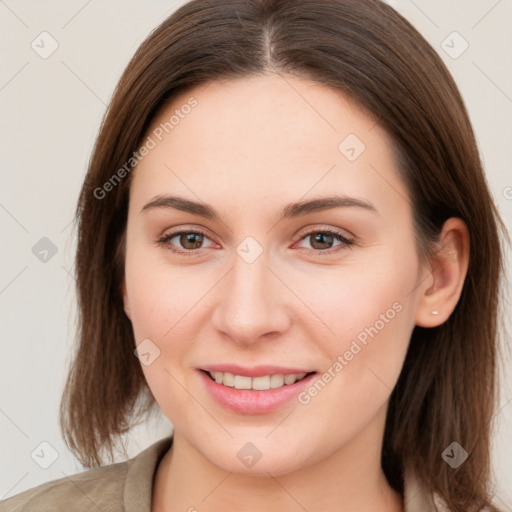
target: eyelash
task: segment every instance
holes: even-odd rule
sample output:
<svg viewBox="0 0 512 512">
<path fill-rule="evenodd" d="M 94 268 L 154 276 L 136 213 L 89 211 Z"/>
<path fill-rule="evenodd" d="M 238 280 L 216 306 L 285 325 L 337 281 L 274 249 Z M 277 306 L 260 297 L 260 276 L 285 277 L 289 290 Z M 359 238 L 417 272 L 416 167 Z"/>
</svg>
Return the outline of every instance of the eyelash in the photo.
<svg viewBox="0 0 512 512">
<path fill-rule="evenodd" d="M 329 255 L 346 249 L 350 249 L 354 242 L 355 241 L 343 235 L 339 232 L 330 230 L 322 230 L 316 229 L 306 233 L 300 237 L 299 242 L 314 234 L 333 235 L 334 238 L 343 243 L 340 245 L 326 250 L 310 249 L 306 249 L 309 254 L 314 254 L 318 256 Z M 210 239 L 204 231 L 200 229 L 195 229 L 193 230 L 181 230 L 165 234 L 156 242 L 161 246 L 168 248 L 172 253 L 188 256 L 194 256 L 200 249 L 186 251 L 172 248 L 171 249 L 169 241 L 176 236 L 184 234 L 191 234 L 200 235 Z"/>
</svg>

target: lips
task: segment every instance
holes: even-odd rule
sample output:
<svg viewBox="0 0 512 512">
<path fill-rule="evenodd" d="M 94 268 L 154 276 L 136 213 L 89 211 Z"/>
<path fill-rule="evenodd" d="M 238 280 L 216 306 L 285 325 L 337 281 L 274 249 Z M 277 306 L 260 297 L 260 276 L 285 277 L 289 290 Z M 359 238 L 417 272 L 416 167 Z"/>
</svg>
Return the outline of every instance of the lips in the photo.
<svg viewBox="0 0 512 512">
<path fill-rule="evenodd" d="M 318 372 L 303 368 L 272 366 L 261 366 L 250 368 L 233 365 L 215 365 L 202 368 L 198 372 L 210 396 L 220 405 L 235 412 L 249 414 L 261 414 L 275 411 L 292 401 L 311 381 L 313 376 Z"/>
</svg>

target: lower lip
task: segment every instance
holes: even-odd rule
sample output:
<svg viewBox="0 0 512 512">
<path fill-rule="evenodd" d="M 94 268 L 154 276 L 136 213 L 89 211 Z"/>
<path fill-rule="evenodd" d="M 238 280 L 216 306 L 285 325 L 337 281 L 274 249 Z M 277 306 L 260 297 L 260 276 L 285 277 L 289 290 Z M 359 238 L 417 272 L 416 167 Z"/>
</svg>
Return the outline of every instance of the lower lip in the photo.
<svg viewBox="0 0 512 512">
<path fill-rule="evenodd" d="M 240 390 L 220 384 L 213 380 L 203 370 L 198 370 L 203 381 L 207 389 L 213 398 L 221 405 L 235 412 L 247 414 L 261 414 L 275 411 L 294 399 L 309 384 L 316 374 L 312 374 L 290 385 L 285 385 L 279 388 L 267 390 Z"/>
</svg>

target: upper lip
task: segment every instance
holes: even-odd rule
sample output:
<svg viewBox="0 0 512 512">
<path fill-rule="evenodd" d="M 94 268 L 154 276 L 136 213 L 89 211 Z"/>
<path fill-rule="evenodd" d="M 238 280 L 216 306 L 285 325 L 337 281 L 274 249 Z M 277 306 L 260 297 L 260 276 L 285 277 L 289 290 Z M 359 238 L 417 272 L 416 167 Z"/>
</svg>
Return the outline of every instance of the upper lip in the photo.
<svg viewBox="0 0 512 512">
<path fill-rule="evenodd" d="M 243 367 L 239 365 L 231 364 L 218 364 L 214 365 L 202 366 L 200 369 L 210 372 L 215 372 L 230 373 L 236 375 L 252 377 L 257 377 L 271 375 L 286 375 L 293 374 L 310 373 L 314 371 L 302 368 L 292 367 L 287 367 L 272 365 L 262 365 L 251 367 Z"/>
</svg>

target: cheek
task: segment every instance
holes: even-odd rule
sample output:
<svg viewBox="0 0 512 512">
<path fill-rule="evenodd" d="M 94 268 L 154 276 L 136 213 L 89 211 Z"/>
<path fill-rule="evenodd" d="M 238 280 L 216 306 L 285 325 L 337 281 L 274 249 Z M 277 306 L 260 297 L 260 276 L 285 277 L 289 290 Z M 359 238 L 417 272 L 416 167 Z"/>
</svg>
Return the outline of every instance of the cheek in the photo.
<svg viewBox="0 0 512 512">
<path fill-rule="evenodd" d="M 392 350 L 394 346 L 408 342 L 410 331 L 413 324 L 414 304 L 415 297 L 413 292 L 417 269 L 413 251 L 408 258 L 402 251 L 400 258 L 392 249 L 364 262 L 360 261 L 343 266 L 324 269 L 316 274 L 288 276 L 288 282 L 293 282 L 296 295 L 302 299 L 309 309 L 297 320 L 308 328 L 311 339 L 315 339 L 331 357 L 350 349 L 352 341 L 358 340 L 362 346 L 370 346 L 370 340 L 380 340 L 378 347 L 383 350 Z M 389 347 L 389 340 L 394 340 Z"/>
<path fill-rule="evenodd" d="M 190 402 L 190 396 L 184 389 L 189 387 L 184 375 L 184 370 L 187 366 L 187 356 L 196 337 L 194 331 L 200 323 L 195 320 L 200 308 L 198 303 L 206 291 L 205 277 L 194 277 L 193 271 L 184 267 L 173 267 L 161 262 L 156 262 L 149 256 L 144 257 L 142 250 L 138 255 L 135 251 L 127 255 L 125 270 L 126 286 L 130 304 L 131 319 L 136 345 L 144 346 L 151 355 L 149 362 L 140 357 L 141 367 L 150 390 L 160 407 L 175 426 L 187 425 L 198 412 Z"/>
<path fill-rule="evenodd" d="M 135 250 L 127 253 L 125 269 L 125 276 L 127 292 L 129 299 L 132 325 L 137 343 L 142 339 L 147 338 L 153 339 L 158 343 L 171 339 L 181 339 L 180 333 L 186 325 L 190 326 L 190 317 L 193 316 L 201 299 L 208 291 L 207 275 L 198 273 L 192 267 L 171 265 L 158 256 L 157 250 Z"/>
<path fill-rule="evenodd" d="M 403 247 L 398 251 L 391 250 L 368 265 L 354 267 L 328 286 L 326 281 L 323 295 L 316 294 L 316 307 L 323 312 L 323 318 L 332 331 L 322 340 L 322 348 L 327 357 L 316 385 L 308 389 L 302 397 L 302 403 L 309 404 L 320 414 L 322 409 L 327 414 L 332 425 L 360 425 L 369 420 L 376 410 L 385 404 L 400 374 L 414 326 L 415 296 L 412 292 L 417 276 L 417 262 L 413 247 Z M 365 414 L 361 414 L 361 404 L 364 404 Z M 326 408 L 329 403 L 339 407 Z"/>
</svg>

